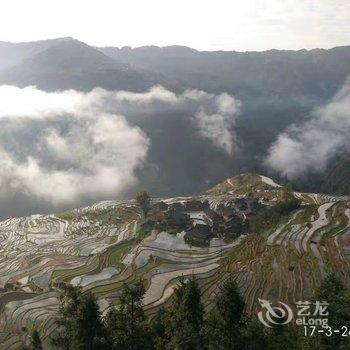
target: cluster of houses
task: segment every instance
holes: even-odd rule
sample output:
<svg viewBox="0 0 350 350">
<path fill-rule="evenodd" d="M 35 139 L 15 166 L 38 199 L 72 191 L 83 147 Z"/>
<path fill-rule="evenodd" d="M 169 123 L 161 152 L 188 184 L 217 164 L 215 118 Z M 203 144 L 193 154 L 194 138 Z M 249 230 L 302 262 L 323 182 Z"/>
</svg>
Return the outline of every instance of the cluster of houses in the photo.
<svg viewBox="0 0 350 350">
<path fill-rule="evenodd" d="M 201 200 L 197 199 L 175 202 L 170 204 L 160 201 L 154 204 L 154 209 L 163 213 L 163 219 L 166 223 L 168 227 L 176 228 L 180 231 L 185 231 L 184 239 L 189 244 L 196 246 L 209 246 L 210 240 L 214 237 L 220 238 L 228 242 L 241 235 L 247 233 L 249 222 L 249 216 L 256 213 L 259 209 L 259 205 L 254 200 L 245 198 L 233 198 L 233 199 L 217 205 L 214 210 L 207 200 Z"/>
</svg>

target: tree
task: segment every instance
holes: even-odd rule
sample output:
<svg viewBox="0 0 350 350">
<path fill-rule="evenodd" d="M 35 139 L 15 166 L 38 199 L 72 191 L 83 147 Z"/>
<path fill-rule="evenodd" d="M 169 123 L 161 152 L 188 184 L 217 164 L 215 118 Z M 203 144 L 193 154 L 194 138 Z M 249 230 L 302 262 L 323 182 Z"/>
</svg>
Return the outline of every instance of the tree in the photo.
<svg viewBox="0 0 350 350">
<path fill-rule="evenodd" d="M 244 349 L 247 350 L 266 350 L 270 349 L 269 346 L 268 341 L 269 339 L 266 334 L 266 327 L 265 327 L 254 319 L 248 319 L 247 321 L 246 328 L 244 331 Z"/>
<path fill-rule="evenodd" d="M 221 286 L 215 302 L 215 306 L 209 315 L 207 321 L 207 336 L 209 344 L 209 348 L 214 349 L 240 349 L 242 346 L 241 342 L 242 340 L 242 329 L 246 321 L 244 313 L 245 303 L 239 292 L 236 284 L 233 279 L 227 279 Z"/>
<path fill-rule="evenodd" d="M 344 285 L 338 275 L 334 273 L 330 273 L 332 274 L 327 275 L 322 281 L 316 293 L 316 298 L 319 300 L 324 300 L 328 302 L 329 303 L 333 303 L 338 301 L 345 295 L 346 289 Z"/>
<path fill-rule="evenodd" d="M 204 331 L 203 326 L 204 308 L 201 301 L 201 293 L 198 285 L 193 277 L 186 281 L 182 278 L 180 279 L 179 284 L 174 291 L 174 297 L 169 314 L 169 326 L 167 330 L 167 336 L 169 339 L 168 349 L 192 350 L 204 348 Z"/>
<path fill-rule="evenodd" d="M 285 202 L 292 201 L 296 199 L 294 195 L 293 187 L 291 183 L 289 183 L 283 187 L 282 190 L 282 200 Z"/>
<path fill-rule="evenodd" d="M 299 350 L 304 349 L 306 350 L 301 342 L 302 339 L 301 334 L 302 328 L 295 325 L 295 324 L 283 325 L 276 325 L 271 329 L 269 330 L 268 335 L 268 350 L 285 350 L 288 343 L 288 350 Z"/>
<path fill-rule="evenodd" d="M 60 330 L 52 340 L 52 344 L 57 347 L 64 349 L 85 350 L 92 350 L 104 348 L 105 342 L 105 336 L 100 313 L 96 298 L 90 293 L 83 294 L 81 288 L 69 285 L 64 287 L 60 296 L 59 315 L 57 322 L 60 326 Z"/>
<path fill-rule="evenodd" d="M 140 207 L 144 215 L 144 217 L 147 217 L 147 215 L 150 209 L 150 196 L 148 191 L 144 189 L 138 192 L 136 196 L 136 201 L 137 203 Z"/>
<path fill-rule="evenodd" d="M 329 303 L 327 310 L 329 314 L 327 317 L 329 326 L 333 329 L 337 329 L 341 330 L 343 326 L 350 330 L 350 293 L 345 287 L 340 278 L 337 274 L 331 273 L 324 278 L 316 293 L 315 297 L 316 301 L 325 301 Z M 345 337 L 341 336 L 341 333 L 334 333 L 331 337 L 319 336 L 315 337 L 313 345 L 320 349 L 349 349 L 349 340 Z"/>
<path fill-rule="evenodd" d="M 43 349 L 40 337 L 38 332 L 35 328 L 32 333 L 31 338 L 30 349 L 33 350 L 41 350 Z"/>
<path fill-rule="evenodd" d="M 107 314 L 105 322 L 106 328 L 109 335 L 109 343 L 113 349 L 136 350 L 146 349 L 152 343 L 145 322 L 146 319 L 143 308 L 143 298 L 145 291 L 143 284 L 139 282 L 136 283 L 132 285 L 124 284 L 122 290 L 120 298 L 120 304 L 118 308 L 112 307 Z"/>
<path fill-rule="evenodd" d="M 151 332 L 155 349 L 158 350 L 165 350 L 169 341 L 167 334 L 168 323 L 169 323 L 168 315 L 164 308 L 160 308 L 157 312 L 157 313 L 151 325 Z"/>
</svg>

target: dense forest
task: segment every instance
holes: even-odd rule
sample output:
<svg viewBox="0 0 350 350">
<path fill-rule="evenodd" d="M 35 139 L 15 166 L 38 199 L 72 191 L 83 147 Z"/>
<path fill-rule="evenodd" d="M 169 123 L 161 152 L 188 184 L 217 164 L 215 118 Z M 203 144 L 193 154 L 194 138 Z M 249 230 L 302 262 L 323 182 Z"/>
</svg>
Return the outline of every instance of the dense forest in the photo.
<svg viewBox="0 0 350 350">
<path fill-rule="evenodd" d="M 102 316 L 95 296 L 90 293 L 83 293 L 81 288 L 63 284 L 59 287 L 60 293 L 60 306 L 56 321 L 61 326 L 51 340 L 51 346 L 56 349 L 75 350 L 115 349 L 132 350 L 171 350 L 175 349 L 182 350 L 246 349 L 250 350 L 279 349 L 301 350 L 308 349 L 349 349 L 349 339 L 339 334 L 334 334 L 330 337 L 323 335 L 304 336 L 304 328 L 292 324 L 278 325 L 270 329 L 259 323 L 256 315 L 248 315 L 245 311 L 245 302 L 234 280 L 229 278 L 222 283 L 213 305 L 205 307 L 202 302 L 200 289 L 194 277 L 180 278 L 168 306 L 159 308 L 156 314 L 151 316 L 144 310 L 142 301 L 145 289 L 141 280 L 133 284 L 123 286 L 118 305 L 110 307 L 106 315 Z M 350 293 L 335 274 L 330 274 L 325 278 L 314 296 L 314 300 L 327 300 L 329 313 L 328 320 L 332 328 L 350 327 Z M 24 349 L 39 350 L 43 348 L 38 330 L 32 329 L 31 344 Z"/>
</svg>

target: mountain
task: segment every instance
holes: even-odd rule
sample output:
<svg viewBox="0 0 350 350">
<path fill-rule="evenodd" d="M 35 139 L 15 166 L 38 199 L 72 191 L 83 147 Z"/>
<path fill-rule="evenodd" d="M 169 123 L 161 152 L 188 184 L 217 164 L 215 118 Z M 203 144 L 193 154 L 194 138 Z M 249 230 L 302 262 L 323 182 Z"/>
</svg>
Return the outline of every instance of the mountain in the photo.
<svg viewBox="0 0 350 350">
<path fill-rule="evenodd" d="M 72 89 L 87 91 L 97 87 L 101 87 L 107 89 L 117 89 L 137 91 L 142 91 L 147 89 L 154 85 L 163 82 L 159 74 L 155 74 L 139 70 L 132 69 L 128 64 L 119 62 L 105 55 L 96 49 L 74 39 L 69 39 L 65 40 L 58 40 L 40 45 L 35 42 L 31 48 L 32 55 L 28 55 L 28 52 L 21 52 L 24 58 L 9 67 L 0 71 L 0 84 L 14 85 L 22 87 L 34 85 L 41 89 L 49 91 L 57 90 Z"/>
<path fill-rule="evenodd" d="M 120 49 L 111 47 L 100 48 L 105 54 L 122 62 L 126 62 L 136 68 L 141 68 L 157 72 L 174 79 L 178 79 L 190 86 L 212 92 L 226 91 L 234 94 L 245 100 L 260 99 L 269 97 L 273 101 L 297 99 L 304 104 L 308 105 L 323 101 L 332 96 L 343 83 L 350 72 L 350 46 L 338 47 L 328 50 L 321 49 L 292 51 L 284 50 L 273 50 L 262 52 L 244 52 L 226 51 L 202 52 L 190 48 L 178 46 L 161 47 L 151 46 L 146 46 L 133 49 L 126 47 Z"/>
<path fill-rule="evenodd" d="M 131 283 L 141 277 L 145 282 L 146 292 L 144 300 L 146 312 L 151 315 L 170 298 L 179 277 L 194 275 L 200 285 L 206 306 L 210 306 L 220 283 L 230 275 L 235 279 L 247 303 L 247 313 L 256 313 L 259 298 L 275 301 L 279 300 L 290 305 L 299 300 L 309 300 L 318 284 L 328 271 L 337 271 L 348 284 L 350 249 L 350 197 L 341 197 L 295 192 L 276 183 L 271 179 L 257 174 L 242 174 L 228 179 L 205 192 L 191 197 L 153 198 L 150 215 L 145 220 L 135 201 L 104 201 L 91 206 L 57 214 L 14 218 L 0 222 L 1 255 L 0 270 L 0 309 L 1 347 L 8 349 L 20 348 L 33 324 L 40 330 L 46 345 L 57 328 L 53 318 L 58 308 L 57 296 L 62 282 L 82 286 L 84 291 L 90 291 L 98 297 L 100 307 L 104 312 L 118 297 L 118 292 L 124 282 Z"/>
<path fill-rule="evenodd" d="M 268 174 L 269 170 L 264 165 L 264 160 L 270 147 L 280 134 L 293 124 L 307 120 L 314 110 L 327 104 L 336 91 L 340 89 L 350 72 L 350 46 L 338 47 L 327 50 L 320 49 L 295 51 L 273 50 L 262 52 L 245 52 L 225 51 L 207 52 L 181 46 L 158 47 L 148 46 L 133 49 L 108 47 L 100 48 L 89 46 L 70 37 L 29 43 L 0 43 L 0 84 L 13 84 L 21 87 L 31 85 L 50 91 L 69 89 L 88 91 L 96 87 L 114 90 L 146 91 L 153 85 L 159 84 L 172 91 L 181 92 L 188 88 L 200 89 L 217 94 L 227 92 L 241 101 L 241 113 L 230 132 L 237 143 L 234 156 L 230 155 L 217 148 L 211 141 L 201 136 L 193 118 L 195 111 L 182 108 L 170 108 L 158 109 L 150 107 L 135 113 L 133 109 L 121 111 L 130 123 L 142 129 L 150 140 L 150 147 L 147 160 L 143 168 L 136 171 L 141 184 L 149 189 L 158 196 L 167 196 L 197 193 L 235 173 L 250 171 Z M 327 178 L 328 170 L 319 175 L 319 180 L 314 176 L 298 179 L 297 187 L 302 191 L 349 193 L 348 178 L 343 176 L 342 185 L 333 186 Z M 27 207 L 17 202 L 12 206 L 7 204 L 0 206 L 5 214 L 14 208 Z M 330 166 L 334 171 L 329 177 L 336 177 L 341 168 L 336 166 L 337 162 L 332 160 Z M 30 212 L 25 208 L 17 215 L 25 215 Z"/>
<path fill-rule="evenodd" d="M 324 190 L 328 193 L 335 193 L 339 194 L 350 193 L 350 159 L 349 158 L 336 162 L 335 162 L 331 169 L 326 174 L 325 178 L 323 181 Z"/>
<path fill-rule="evenodd" d="M 0 42 L 0 70 L 14 66 L 23 60 L 62 42 L 74 40 L 70 38 L 60 38 L 58 39 L 44 40 L 33 42 L 16 43 L 6 42 Z"/>
<path fill-rule="evenodd" d="M 132 49 L 130 47 L 118 48 L 108 47 L 99 49 L 105 54 L 122 62 L 127 62 L 134 68 L 151 70 L 173 79 L 181 80 L 184 85 L 214 93 L 229 92 L 242 101 L 242 117 L 236 121 L 236 130 L 240 145 L 241 159 L 228 159 L 220 163 L 227 165 L 229 169 L 223 169 L 221 164 L 219 173 L 223 178 L 233 171 L 251 171 L 266 172 L 270 170 L 263 167 L 264 159 L 269 148 L 279 135 L 291 125 L 307 120 L 314 110 L 327 104 L 342 86 L 350 75 L 350 46 L 338 47 L 327 50 L 322 49 L 291 51 L 287 50 L 271 50 L 263 52 L 241 52 L 229 51 L 204 52 L 181 46 L 158 47 L 154 46 L 146 46 Z M 332 159 L 326 171 L 297 179 L 296 184 L 303 191 L 324 191 L 328 193 L 349 194 L 349 162 L 337 167 L 337 159 Z M 339 152 L 342 157 L 349 157 L 345 150 Z M 203 179 L 212 178 L 202 171 Z M 197 181 L 191 186 L 198 186 L 202 181 Z M 214 159 L 210 158 L 209 163 L 214 163 Z"/>
<path fill-rule="evenodd" d="M 50 90 L 59 90 L 72 88 L 87 90 L 97 87 L 103 87 L 109 89 L 147 89 L 150 85 L 158 83 L 177 89 L 192 87 L 215 93 L 226 92 L 234 94 L 245 101 L 249 101 L 251 110 L 265 101 L 265 105 L 273 104 L 278 106 L 283 103 L 305 106 L 315 105 L 330 98 L 344 82 L 350 71 L 350 46 L 338 47 L 327 50 L 321 49 L 292 51 L 284 50 L 274 50 L 259 52 L 216 51 L 208 52 L 181 46 L 170 46 L 166 47 L 146 46 L 133 49 L 128 47 L 118 48 L 113 47 L 95 48 L 71 38 L 60 38 L 35 42 L 21 43 L 0 42 L 0 83 L 14 84 L 19 86 L 34 85 Z"/>
</svg>

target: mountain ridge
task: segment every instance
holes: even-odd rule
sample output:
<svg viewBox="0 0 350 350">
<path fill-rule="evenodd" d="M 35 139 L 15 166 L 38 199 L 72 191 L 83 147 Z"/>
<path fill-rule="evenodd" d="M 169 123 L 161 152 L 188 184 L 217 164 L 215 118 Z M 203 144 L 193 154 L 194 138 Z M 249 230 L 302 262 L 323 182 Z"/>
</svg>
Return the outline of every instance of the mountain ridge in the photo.
<svg viewBox="0 0 350 350">
<path fill-rule="evenodd" d="M 166 45 L 162 46 L 149 44 L 150 45 L 144 45 L 132 47 L 127 45 L 120 46 L 108 45 L 103 46 L 93 45 L 86 43 L 86 45 L 93 47 L 102 49 L 105 48 L 109 48 L 124 49 L 122 48 L 138 49 L 146 47 L 163 48 L 173 47 L 186 48 L 200 52 L 225 52 L 248 53 L 264 53 L 272 51 L 283 51 L 292 52 L 307 51 L 305 52 L 323 50 L 325 51 L 339 48 L 350 47 L 350 45 L 342 45 L 326 48 L 317 47 L 309 49 L 304 48 L 296 49 L 275 49 L 275 48 L 264 50 L 259 51 L 249 50 L 245 51 L 229 50 L 201 50 L 193 48 L 189 46 L 178 44 L 174 44 Z M 31 45 L 35 44 L 52 42 L 57 41 L 74 41 L 85 42 L 70 36 L 65 36 L 63 37 L 51 38 L 35 40 L 23 41 L 8 41 L 0 40 L 0 44 L 23 45 Z"/>
<path fill-rule="evenodd" d="M 165 83 L 161 79 L 152 73 L 137 71 L 133 69 L 127 64 L 111 58 L 107 56 L 100 51 L 84 43 L 74 39 L 64 38 L 42 43 L 44 49 L 26 57 L 19 61 L 14 65 L 5 69 L 0 70 L 0 80 L 1 84 L 16 85 L 22 87 L 33 85 L 48 91 L 76 89 L 86 91 L 98 87 L 109 89 L 116 89 L 136 91 L 143 91 L 158 83 Z"/>
<path fill-rule="evenodd" d="M 40 89 L 50 91 L 75 90 L 87 92 L 99 86 L 107 90 L 123 90 L 146 93 L 153 85 L 161 85 L 172 92 L 181 93 L 188 89 L 194 89 L 216 94 L 228 93 L 240 102 L 240 114 L 235 120 L 235 125 L 228 132 L 237 142 L 235 156 L 227 154 L 199 134 L 193 117 L 197 111 L 166 107 L 165 111 L 144 111 L 150 116 L 144 119 L 142 111 L 135 115 L 122 110 L 128 122 L 142 129 L 150 140 L 151 144 L 145 166 L 137 171 L 137 180 L 158 196 L 171 196 L 177 193 L 186 194 L 205 190 L 208 184 L 218 182 L 231 174 L 250 170 L 277 176 L 263 162 L 278 136 L 294 124 L 301 124 L 311 118 L 314 111 L 327 105 L 350 73 L 350 46 L 345 46 L 328 50 L 294 51 L 271 50 L 263 53 L 203 52 L 180 46 L 172 46 L 164 49 L 151 46 L 135 49 L 121 49 L 110 57 L 100 48 L 93 47 L 72 38 L 63 38 L 55 40 L 23 44 L 27 48 L 23 55 L 10 50 L 6 56 L 0 45 L 0 66 L 9 62 L 15 56 L 16 66 L 0 70 L 0 83 L 21 86 L 36 86 Z M 302 178 L 294 184 L 302 191 L 332 191 L 329 171 L 335 167 L 332 159 L 328 167 L 315 182 L 316 176 Z M 348 193 L 349 186 L 343 180 L 336 185 L 336 193 Z M 30 213 L 22 203 L 16 203 L 12 208 L 21 208 L 20 213 Z M 2 206 L 4 212 L 9 213 L 7 204 Z M 22 47 L 22 44 L 12 44 L 17 47 Z M 343 171 L 338 166 L 335 171 Z"/>
<path fill-rule="evenodd" d="M 237 51 L 199 51 L 186 46 L 176 45 L 162 47 L 156 46 L 145 46 L 134 48 L 94 47 L 72 38 L 61 38 L 21 43 L 0 42 L 0 83 L 10 82 L 22 86 L 29 84 L 40 86 L 47 89 L 60 89 L 69 88 L 90 89 L 94 87 L 119 88 L 117 84 L 107 83 L 105 74 L 96 78 L 87 85 L 74 85 L 73 81 L 58 83 L 52 87 L 41 82 L 43 80 L 48 80 L 49 76 L 42 76 L 33 69 L 30 79 L 19 78 L 26 72 L 24 64 L 17 74 L 13 67 L 24 59 L 30 58 L 51 48 L 65 43 L 85 45 L 91 49 L 91 53 L 96 55 L 96 51 L 103 53 L 107 57 L 111 58 L 121 64 L 127 65 L 131 69 L 142 69 L 151 74 L 159 74 L 167 78 L 163 80 L 176 79 L 183 85 L 215 92 L 222 91 L 246 95 L 263 88 L 271 90 L 267 94 L 277 94 L 284 98 L 291 93 L 290 88 L 300 98 L 302 93 L 312 99 L 326 98 L 336 91 L 334 85 L 339 86 L 344 73 L 350 74 L 350 65 L 346 62 L 350 61 L 350 46 L 342 46 L 329 49 L 295 50 L 278 50 L 274 49 L 260 52 L 254 51 L 241 52 Z M 328 87 L 318 88 L 325 83 L 317 76 L 320 63 L 323 67 L 323 75 L 327 77 Z M 18 49 L 16 53 L 10 52 L 10 56 L 6 58 L 6 51 L 4 46 Z M 312 88 L 308 81 L 309 77 L 314 79 L 314 91 L 307 92 Z M 19 48 L 31 48 L 31 49 L 21 55 Z M 149 85 L 141 83 L 138 89 L 147 89 Z M 136 88 L 131 83 L 129 87 L 124 84 L 121 89 Z M 152 83 L 162 83 L 157 75 Z M 51 63 L 48 59 L 44 64 L 48 68 Z M 303 70 L 295 76 L 294 69 Z M 15 61 L 5 69 L 11 59 Z M 279 79 L 279 74 L 285 75 L 283 80 Z M 296 82 L 303 79 L 302 86 Z M 60 53 L 52 58 L 59 59 Z M 268 76 L 262 72 L 268 69 Z M 338 61 L 338 65 L 333 65 L 334 60 Z M 247 77 L 242 76 L 242 71 L 246 73 Z M 274 84 L 278 84 L 279 88 L 275 89 Z M 84 59 L 80 66 L 84 68 Z M 288 68 L 289 74 L 283 71 Z M 139 71 L 138 80 L 142 77 Z M 95 69 L 100 66 L 97 62 Z M 282 62 L 287 59 L 288 64 Z M 202 77 L 198 76 L 201 71 Z M 11 69 L 6 73 L 7 68 Z"/>
</svg>

